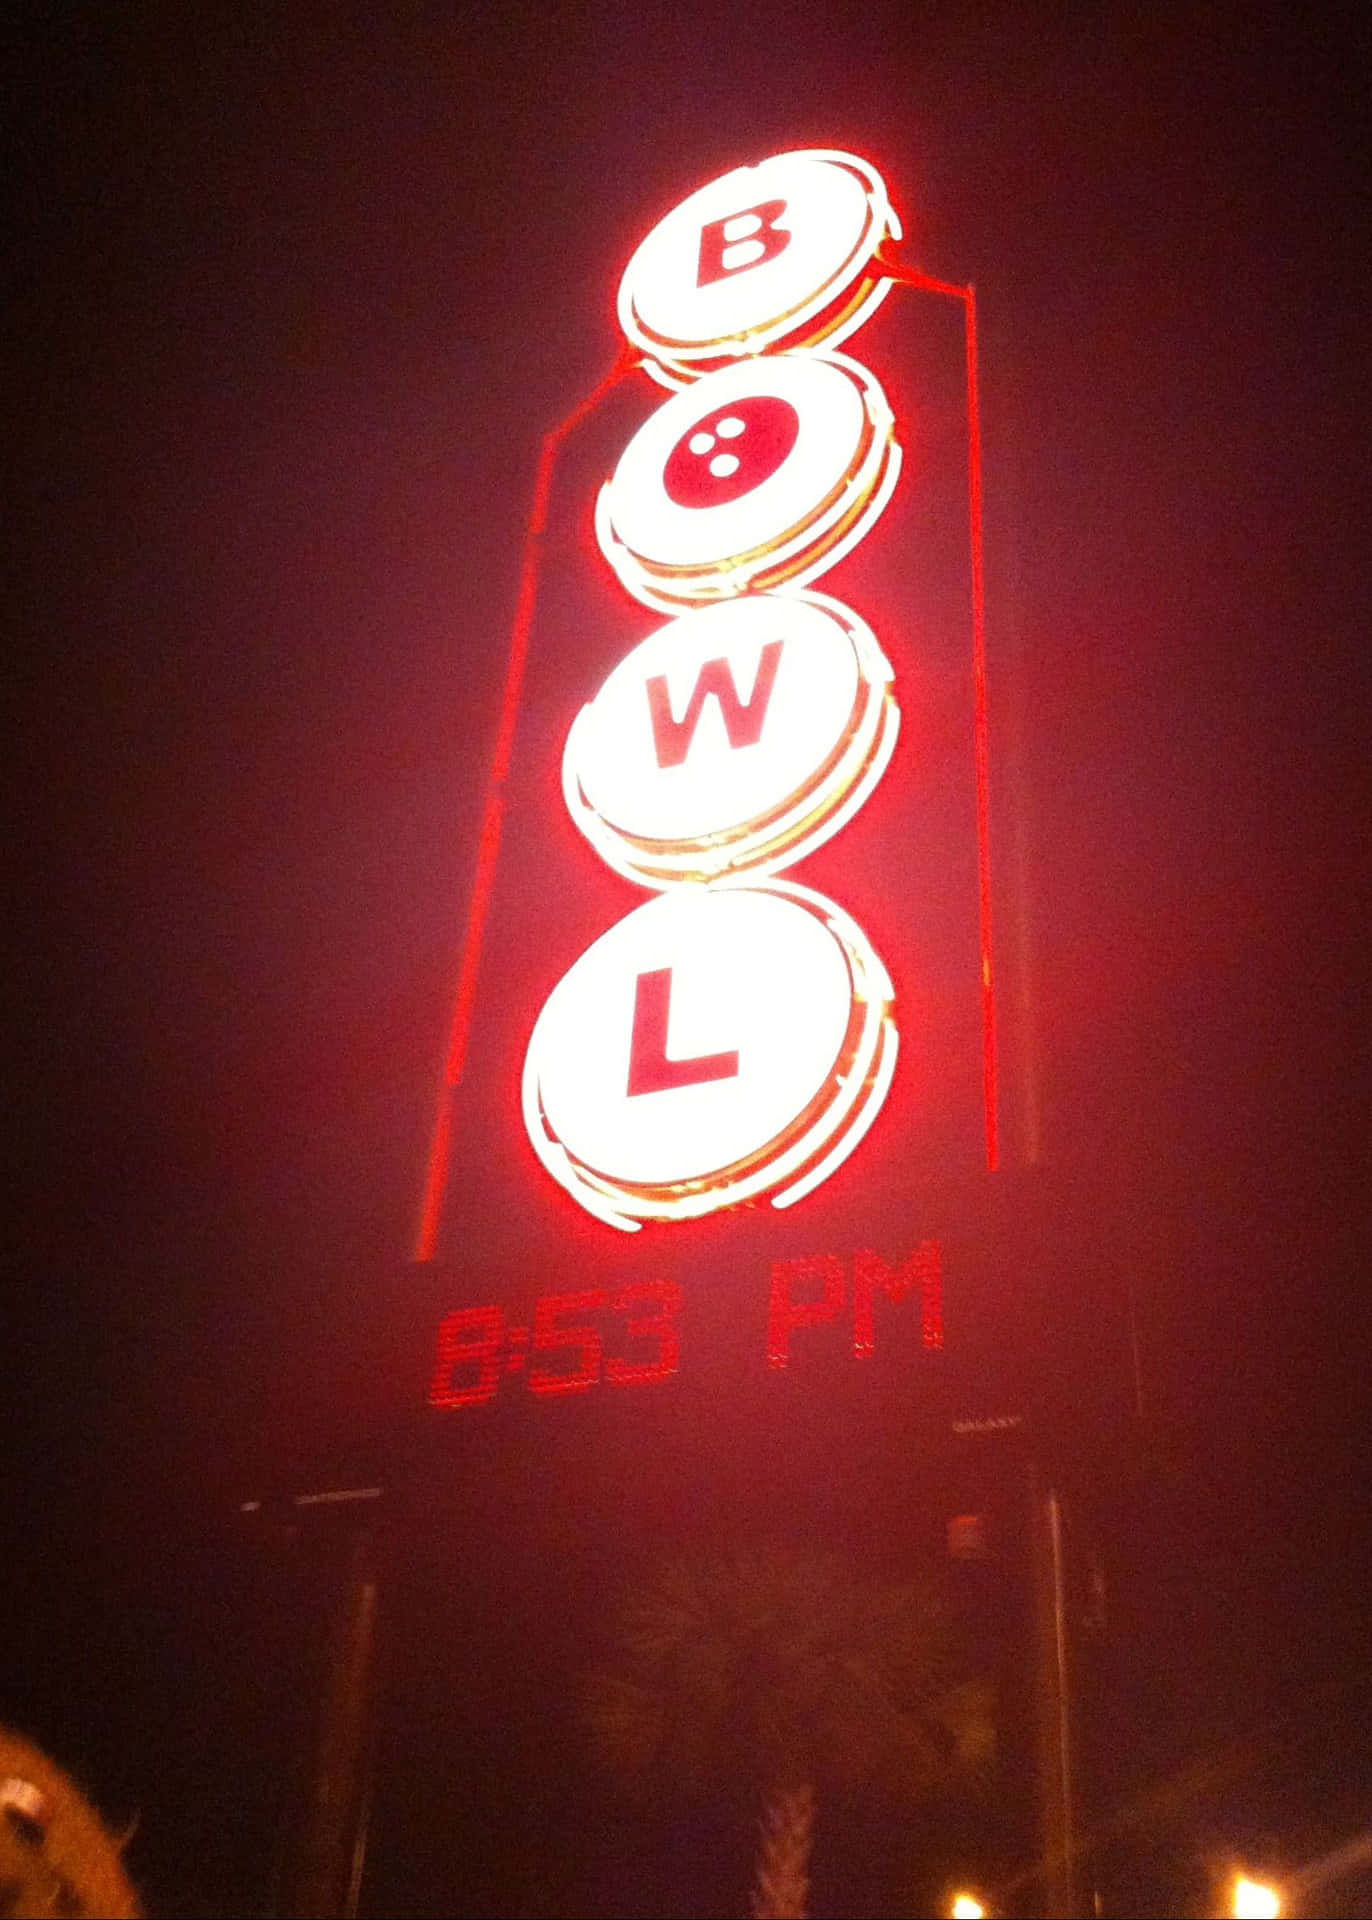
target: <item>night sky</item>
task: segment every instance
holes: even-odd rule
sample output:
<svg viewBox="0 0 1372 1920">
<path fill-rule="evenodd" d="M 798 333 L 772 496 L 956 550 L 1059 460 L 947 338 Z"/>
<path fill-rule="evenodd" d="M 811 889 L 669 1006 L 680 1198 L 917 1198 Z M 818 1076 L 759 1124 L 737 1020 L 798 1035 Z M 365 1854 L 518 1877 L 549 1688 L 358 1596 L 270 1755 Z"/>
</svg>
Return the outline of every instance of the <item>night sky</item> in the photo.
<svg viewBox="0 0 1372 1920">
<path fill-rule="evenodd" d="M 1195 1842 L 1319 1851 L 1372 1826 L 1367 1414 L 1366 553 L 1356 464 L 1366 427 L 1360 102 L 1367 47 L 1277 9 L 722 8 L 22 8 L 4 27 L 8 247 L 10 929 L 5 1340 L 10 1555 L 0 1709 L 80 1772 L 115 1819 L 142 1813 L 132 1860 L 156 1909 L 261 1898 L 249 1816 L 214 1801 L 252 1771 L 216 1691 L 250 1582 L 228 1545 L 234 1503 L 266 1467 L 316 1459 L 367 1370 L 376 1276 L 395 1272 L 412 1235 L 539 439 L 612 366 L 617 275 L 649 222 L 714 174 L 790 147 L 847 147 L 882 167 L 924 270 L 977 285 L 982 314 L 992 722 L 1017 771 L 996 796 L 1003 896 L 1023 901 L 1043 1160 L 1108 1206 L 1137 1289 L 1149 1465 L 1118 1528 L 1134 1695 L 1156 1706 L 1122 1734 L 1155 1784 L 1230 1746 Z"/>
</svg>

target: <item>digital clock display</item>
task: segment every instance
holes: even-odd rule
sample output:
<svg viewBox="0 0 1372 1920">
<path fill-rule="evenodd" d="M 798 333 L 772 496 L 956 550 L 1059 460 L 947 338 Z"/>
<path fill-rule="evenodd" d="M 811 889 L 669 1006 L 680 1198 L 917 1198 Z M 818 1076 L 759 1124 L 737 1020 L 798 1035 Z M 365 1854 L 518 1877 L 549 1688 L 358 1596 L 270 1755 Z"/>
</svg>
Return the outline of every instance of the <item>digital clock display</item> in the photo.
<svg viewBox="0 0 1372 1920">
<path fill-rule="evenodd" d="M 520 1375 L 533 1395 L 547 1397 L 585 1393 L 599 1386 L 639 1386 L 665 1382 L 678 1373 L 682 1358 L 683 1290 L 674 1280 L 659 1278 L 538 1296 L 529 1325 L 513 1324 L 497 1303 L 468 1307 L 446 1313 L 439 1326 L 428 1402 L 444 1410 L 485 1406 L 496 1399 L 506 1378 Z M 877 1349 L 877 1303 L 907 1304 L 918 1319 L 920 1348 L 933 1351 L 943 1347 L 941 1254 L 937 1241 L 924 1241 L 903 1261 L 892 1265 L 866 1249 L 846 1261 L 834 1254 L 772 1261 L 767 1281 L 765 1341 L 757 1360 L 776 1371 L 791 1363 L 793 1335 L 816 1328 L 832 1329 L 857 1361 L 872 1359 Z"/>
<path fill-rule="evenodd" d="M 604 1382 L 613 1385 L 645 1384 L 670 1378 L 678 1369 L 681 1289 L 669 1280 L 647 1280 L 612 1290 L 603 1287 L 543 1295 L 536 1300 L 531 1327 L 508 1325 L 502 1308 L 493 1304 L 448 1313 L 440 1325 L 430 1403 L 439 1408 L 475 1407 L 493 1400 L 507 1375 L 523 1373 L 530 1391 L 542 1397 L 584 1392 Z"/>
</svg>

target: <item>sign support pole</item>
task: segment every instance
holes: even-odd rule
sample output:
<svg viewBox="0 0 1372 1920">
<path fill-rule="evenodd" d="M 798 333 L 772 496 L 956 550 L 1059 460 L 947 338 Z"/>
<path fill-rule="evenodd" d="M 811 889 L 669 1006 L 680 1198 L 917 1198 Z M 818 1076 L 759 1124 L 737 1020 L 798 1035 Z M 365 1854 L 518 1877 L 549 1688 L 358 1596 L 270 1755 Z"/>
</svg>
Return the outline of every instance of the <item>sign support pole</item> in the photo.
<svg viewBox="0 0 1372 1920">
<path fill-rule="evenodd" d="M 1044 1484 L 1037 1462 L 1030 1462 L 1028 1478 L 1032 1612 L 1032 1668 L 1040 1822 L 1043 1911 L 1049 1920 L 1071 1920 L 1077 1912 L 1075 1882 L 1075 1830 L 1070 1676 L 1063 1513 L 1058 1493 Z"/>
<path fill-rule="evenodd" d="M 374 1534 L 369 1521 L 358 1523 L 349 1541 L 344 1579 L 328 1642 L 320 1714 L 310 1764 L 305 1805 L 281 1910 L 291 1920 L 355 1920 L 358 1908 L 371 1799 L 371 1769 L 378 1640 L 379 1585 Z"/>
</svg>

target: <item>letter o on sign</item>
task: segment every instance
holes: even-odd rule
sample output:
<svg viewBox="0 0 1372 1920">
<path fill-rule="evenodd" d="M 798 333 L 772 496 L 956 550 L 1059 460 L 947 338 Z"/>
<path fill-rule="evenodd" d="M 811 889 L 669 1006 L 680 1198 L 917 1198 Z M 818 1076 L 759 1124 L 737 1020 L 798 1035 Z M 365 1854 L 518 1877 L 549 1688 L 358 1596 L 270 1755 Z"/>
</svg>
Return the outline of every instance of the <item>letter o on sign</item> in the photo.
<svg viewBox="0 0 1372 1920">
<path fill-rule="evenodd" d="M 739 362 L 708 375 L 663 403 L 635 433 L 596 503 L 596 531 L 602 550 L 629 592 L 643 603 L 669 611 L 816 578 L 864 535 L 896 485 L 900 461 L 890 408 L 874 375 L 841 354 L 798 353 Z"/>
<path fill-rule="evenodd" d="M 856 156 L 830 150 L 804 150 L 774 156 L 755 167 L 737 169 L 697 191 L 659 222 L 634 253 L 620 283 L 617 311 L 625 337 L 648 354 L 665 384 L 681 384 L 725 361 L 788 347 L 836 344 L 859 326 L 890 286 L 874 259 L 883 241 L 900 237 L 900 226 L 878 172 Z"/>
</svg>

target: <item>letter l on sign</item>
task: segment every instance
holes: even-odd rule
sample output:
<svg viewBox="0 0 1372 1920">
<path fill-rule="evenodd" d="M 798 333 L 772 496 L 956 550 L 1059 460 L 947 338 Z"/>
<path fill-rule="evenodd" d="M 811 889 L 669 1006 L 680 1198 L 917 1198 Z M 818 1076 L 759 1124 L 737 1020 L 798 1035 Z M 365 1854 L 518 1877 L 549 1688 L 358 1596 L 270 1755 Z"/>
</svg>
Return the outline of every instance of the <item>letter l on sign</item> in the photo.
<svg viewBox="0 0 1372 1920">
<path fill-rule="evenodd" d="M 673 969 L 664 968 L 637 975 L 627 1091 L 629 1097 L 735 1077 L 739 1071 L 739 1056 L 736 1050 L 681 1059 L 668 1059 L 666 1048 Z"/>
</svg>

